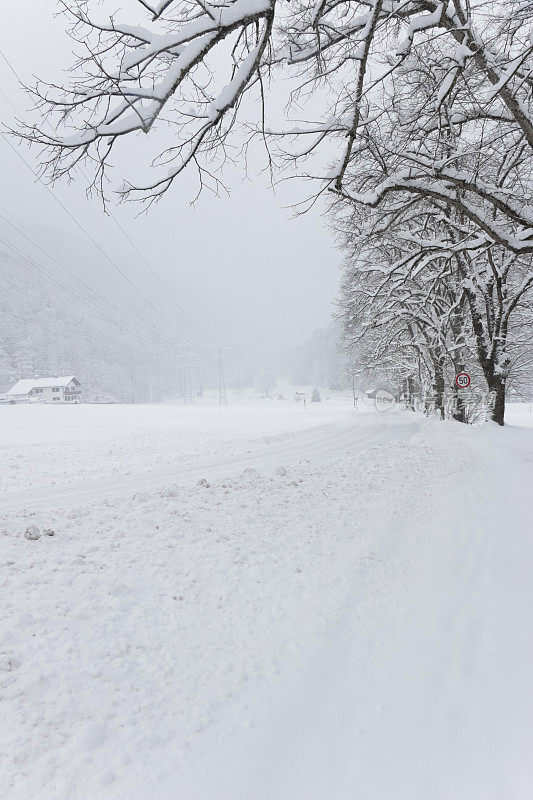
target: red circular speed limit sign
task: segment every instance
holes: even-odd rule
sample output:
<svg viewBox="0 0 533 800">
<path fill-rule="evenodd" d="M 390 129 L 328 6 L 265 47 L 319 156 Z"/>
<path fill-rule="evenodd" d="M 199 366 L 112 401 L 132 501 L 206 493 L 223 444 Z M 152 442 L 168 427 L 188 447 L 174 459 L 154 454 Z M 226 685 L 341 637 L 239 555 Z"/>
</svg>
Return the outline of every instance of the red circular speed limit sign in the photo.
<svg viewBox="0 0 533 800">
<path fill-rule="evenodd" d="M 462 389 L 467 388 L 470 384 L 471 380 L 469 374 L 462 372 L 457 375 L 455 379 L 455 383 L 457 387 Z"/>
</svg>

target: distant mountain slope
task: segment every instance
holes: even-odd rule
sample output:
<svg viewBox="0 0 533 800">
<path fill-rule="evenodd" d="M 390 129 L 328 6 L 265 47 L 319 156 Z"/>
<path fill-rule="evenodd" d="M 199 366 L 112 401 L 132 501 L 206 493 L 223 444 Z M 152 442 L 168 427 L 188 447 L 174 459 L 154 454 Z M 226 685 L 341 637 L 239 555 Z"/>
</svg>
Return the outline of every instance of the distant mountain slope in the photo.
<svg viewBox="0 0 533 800">
<path fill-rule="evenodd" d="M 0 392 L 5 392 L 18 378 L 57 374 L 76 374 L 82 382 L 87 396 L 108 396 L 125 401 L 141 401 L 177 393 L 175 367 L 176 342 L 170 342 L 146 314 L 132 305 L 120 307 L 120 301 L 113 300 L 114 308 L 107 304 L 102 296 L 88 290 L 74 280 L 53 274 L 48 266 L 43 266 L 34 258 L 35 267 L 0 246 Z"/>
</svg>

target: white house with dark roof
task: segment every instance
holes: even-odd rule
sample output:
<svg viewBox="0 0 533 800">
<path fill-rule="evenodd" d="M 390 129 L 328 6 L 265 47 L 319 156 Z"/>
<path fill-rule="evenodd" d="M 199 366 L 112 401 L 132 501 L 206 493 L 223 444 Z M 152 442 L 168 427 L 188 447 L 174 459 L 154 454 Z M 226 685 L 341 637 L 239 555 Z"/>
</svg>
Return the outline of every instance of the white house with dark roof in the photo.
<svg viewBox="0 0 533 800">
<path fill-rule="evenodd" d="M 56 402 L 79 403 L 81 395 L 81 382 L 74 376 L 55 376 L 31 379 L 23 379 L 17 382 L 7 393 L 7 398 L 12 402 Z"/>
</svg>

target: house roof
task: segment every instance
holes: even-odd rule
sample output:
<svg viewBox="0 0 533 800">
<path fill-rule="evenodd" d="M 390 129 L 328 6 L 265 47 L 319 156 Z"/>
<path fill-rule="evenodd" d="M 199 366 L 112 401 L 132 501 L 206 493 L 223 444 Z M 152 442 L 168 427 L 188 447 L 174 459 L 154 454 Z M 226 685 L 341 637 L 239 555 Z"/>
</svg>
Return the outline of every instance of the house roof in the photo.
<svg viewBox="0 0 533 800">
<path fill-rule="evenodd" d="M 65 387 L 73 380 L 78 380 L 74 376 L 62 376 L 45 378 L 25 379 L 20 380 L 7 392 L 7 396 L 22 395 L 28 394 L 33 388 L 60 387 Z"/>
</svg>

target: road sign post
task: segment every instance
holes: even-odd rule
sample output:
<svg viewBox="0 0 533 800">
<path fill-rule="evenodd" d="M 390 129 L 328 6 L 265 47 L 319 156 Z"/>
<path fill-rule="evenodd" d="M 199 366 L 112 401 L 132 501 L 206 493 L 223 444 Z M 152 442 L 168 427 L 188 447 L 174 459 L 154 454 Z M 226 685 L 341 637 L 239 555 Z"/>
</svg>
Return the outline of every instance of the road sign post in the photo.
<svg viewBox="0 0 533 800">
<path fill-rule="evenodd" d="M 455 386 L 457 390 L 457 415 L 455 418 L 464 423 L 466 420 L 466 406 L 465 397 L 466 391 L 470 385 L 471 381 L 469 374 L 463 371 L 460 366 L 460 370 L 455 378 Z"/>
</svg>

